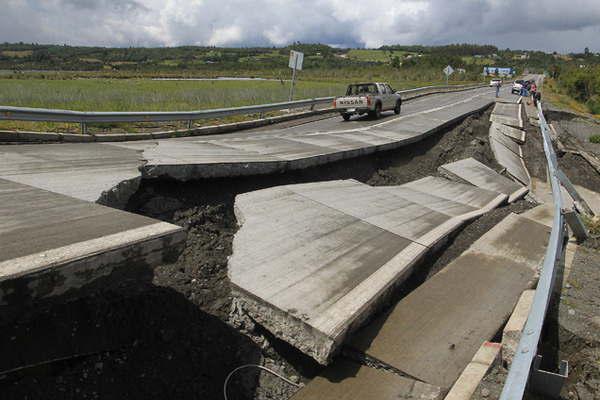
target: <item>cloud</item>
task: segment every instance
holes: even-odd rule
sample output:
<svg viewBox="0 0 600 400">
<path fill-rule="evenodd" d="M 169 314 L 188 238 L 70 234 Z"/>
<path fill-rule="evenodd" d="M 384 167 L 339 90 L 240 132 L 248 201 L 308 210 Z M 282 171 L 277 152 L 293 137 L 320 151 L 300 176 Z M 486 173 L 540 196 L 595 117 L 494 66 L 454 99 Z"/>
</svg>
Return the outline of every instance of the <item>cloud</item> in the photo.
<svg viewBox="0 0 600 400">
<path fill-rule="evenodd" d="M 542 2 L 529 0 L 383 0 L 349 3 L 345 0 L 52 0 L 4 0 L 3 11 L 0 15 L 0 41 L 16 42 L 65 43 L 76 45 L 133 46 L 217 45 L 224 46 L 284 45 L 295 41 L 324 43 L 346 47 L 377 47 L 384 44 L 441 44 L 461 42 L 493 44 L 503 47 L 567 51 L 580 51 L 586 46 L 600 52 L 600 2 L 596 0 L 546 0 Z"/>
</svg>

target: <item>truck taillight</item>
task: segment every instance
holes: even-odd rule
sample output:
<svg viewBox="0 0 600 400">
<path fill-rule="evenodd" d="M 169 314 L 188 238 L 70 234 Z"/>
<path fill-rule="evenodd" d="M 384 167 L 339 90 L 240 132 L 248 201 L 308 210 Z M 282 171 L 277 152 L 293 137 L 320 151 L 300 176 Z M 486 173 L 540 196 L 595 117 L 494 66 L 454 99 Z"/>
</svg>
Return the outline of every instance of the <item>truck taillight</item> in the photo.
<svg viewBox="0 0 600 400">
<path fill-rule="evenodd" d="M 367 105 L 370 106 L 371 106 L 371 97 L 369 96 L 366 97 L 367 101 Z"/>
</svg>

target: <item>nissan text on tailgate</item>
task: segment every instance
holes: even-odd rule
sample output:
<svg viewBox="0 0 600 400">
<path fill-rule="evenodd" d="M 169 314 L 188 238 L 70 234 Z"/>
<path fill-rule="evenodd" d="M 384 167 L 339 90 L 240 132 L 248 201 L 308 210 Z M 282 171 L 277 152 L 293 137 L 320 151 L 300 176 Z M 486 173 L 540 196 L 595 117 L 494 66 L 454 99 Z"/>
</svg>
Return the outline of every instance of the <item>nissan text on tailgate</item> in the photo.
<svg viewBox="0 0 600 400">
<path fill-rule="evenodd" d="M 374 118 L 379 118 L 382 111 L 393 110 L 396 114 L 400 114 L 402 101 L 399 94 L 395 91 L 386 83 L 361 83 L 357 84 L 352 84 L 348 86 L 345 96 L 336 97 L 333 102 L 334 109 L 338 110 L 346 122 L 355 114 L 360 115 L 367 114 Z"/>
</svg>

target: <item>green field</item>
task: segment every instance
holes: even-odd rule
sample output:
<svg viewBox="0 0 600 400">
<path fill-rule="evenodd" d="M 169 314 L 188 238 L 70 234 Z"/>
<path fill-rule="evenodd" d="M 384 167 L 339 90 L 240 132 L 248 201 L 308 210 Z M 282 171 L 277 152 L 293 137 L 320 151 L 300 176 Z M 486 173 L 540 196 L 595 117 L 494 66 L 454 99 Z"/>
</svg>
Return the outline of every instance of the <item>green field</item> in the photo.
<svg viewBox="0 0 600 400">
<path fill-rule="evenodd" d="M 31 77 L 25 79 L 0 79 L 0 105 L 10 106 L 90 111 L 185 111 L 243 106 L 288 101 L 290 82 L 274 80 L 230 81 L 223 80 L 213 81 L 175 81 L 144 79 L 77 78 L 73 79 L 42 79 Z M 347 77 L 337 80 L 324 81 L 298 80 L 296 87 L 294 99 L 302 99 L 333 96 L 343 94 L 347 84 L 356 81 L 387 81 L 397 90 L 444 83 L 440 81 L 409 81 L 399 80 L 392 76 L 361 76 L 355 79 Z M 64 131 L 76 132 L 79 128 L 77 124 L 17 121 L 0 121 L 0 129 L 12 130 L 43 131 L 59 132 Z M 152 125 L 145 123 L 135 124 L 100 124 L 90 127 L 91 131 L 99 129 L 103 131 L 109 130 L 136 131 Z M 238 121 L 254 117 L 250 116 L 236 116 L 225 119 L 225 121 Z M 216 121 L 201 120 L 197 123 L 201 125 L 212 124 Z M 184 127 L 179 124 L 163 124 L 174 129 Z"/>
<path fill-rule="evenodd" d="M 79 79 L 69 80 L 19 79 L 0 79 L 0 104 L 14 106 L 66 109 L 84 111 L 183 111 L 279 102 L 288 101 L 289 89 L 289 82 L 270 81 L 160 81 L 145 79 Z M 296 87 L 296 99 L 331 96 L 341 93 L 345 87 L 342 83 L 299 81 Z"/>
</svg>

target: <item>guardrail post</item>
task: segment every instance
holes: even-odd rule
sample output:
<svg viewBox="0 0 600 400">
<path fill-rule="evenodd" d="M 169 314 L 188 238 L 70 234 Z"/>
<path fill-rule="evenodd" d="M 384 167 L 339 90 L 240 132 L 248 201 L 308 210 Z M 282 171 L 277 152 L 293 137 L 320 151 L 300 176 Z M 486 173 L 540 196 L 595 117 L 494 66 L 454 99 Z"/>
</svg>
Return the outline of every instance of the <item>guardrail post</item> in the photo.
<svg viewBox="0 0 600 400">
<path fill-rule="evenodd" d="M 567 361 L 563 360 L 560 364 L 558 373 L 551 372 L 540 369 L 542 357 L 541 355 L 536 355 L 531 373 L 530 384 L 534 392 L 545 396 L 544 398 L 558 399 L 564 383 L 568 377 L 569 369 L 569 365 Z"/>
<path fill-rule="evenodd" d="M 557 177 L 560 182 L 570 195 L 576 203 L 578 205 L 583 208 L 586 213 L 592 216 L 594 215 L 594 213 L 589 206 L 585 200 L 580 196 L 572 183 L 568 177 L 560 170 L 556 170 Z"/>
<path fill-rule="evenodd" d="M 87 123 L 83 121 L 80 124 L 81 134 L 88 134 Z"/>
<path fill-rule="evenodd" d="M 582 220 L 576 210 L 572 209 L 563 209 L 562 212 L 564 216 L 567 223 L 571 229 L 574 235 L 578 242 L 581 242 L 588 238 L 589 234 Z"/>
</svg>

